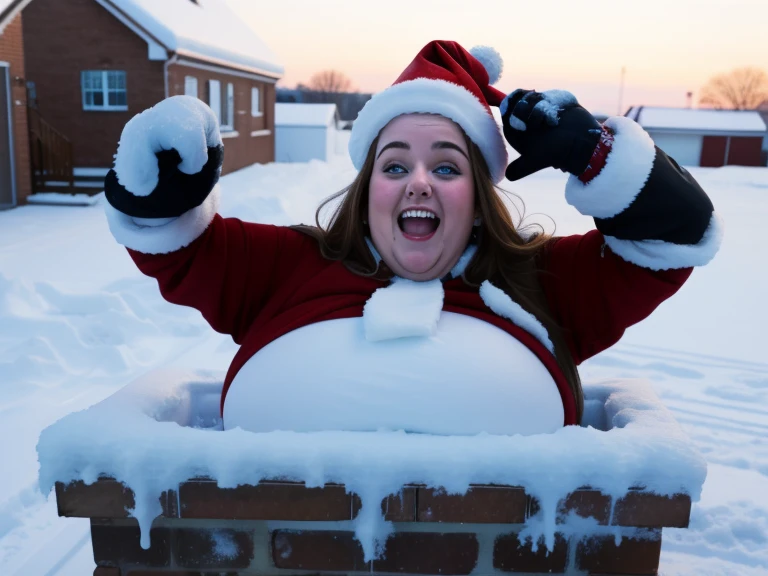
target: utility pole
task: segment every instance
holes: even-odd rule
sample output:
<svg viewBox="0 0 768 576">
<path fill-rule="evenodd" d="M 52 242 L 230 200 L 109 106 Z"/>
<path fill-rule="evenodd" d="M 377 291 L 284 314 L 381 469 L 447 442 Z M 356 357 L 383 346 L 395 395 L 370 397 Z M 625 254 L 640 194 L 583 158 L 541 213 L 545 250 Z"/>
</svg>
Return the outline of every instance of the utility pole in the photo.
<svg viewBox="0 0 768 576">
<path fill-rule="evenodd" d="M 623 99 L 624 87 L 626 67 L 622 66 L 621 71 L 620 87 L 619 91 L 618 114 L 620 117 L 623 113 Z"/>
</svg>

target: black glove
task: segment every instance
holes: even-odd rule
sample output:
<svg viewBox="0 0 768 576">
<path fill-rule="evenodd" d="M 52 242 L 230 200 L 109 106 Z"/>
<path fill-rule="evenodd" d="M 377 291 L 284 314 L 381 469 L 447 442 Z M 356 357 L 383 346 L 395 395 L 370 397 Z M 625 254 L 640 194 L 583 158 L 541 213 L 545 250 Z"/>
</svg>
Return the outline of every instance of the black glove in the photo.
<svg viewBox="0 0 768 576">
<path fill-rule="evenodd" d="M 503 130 L 506 140 L 521 156 L 506 168 L 506 177 L 511 181 L 519 180 L 544 168 L 553 167 L 578 176 L 584 172 L 600 139 L 602 128 L 592 115 L 578 103 L 574 96 L 566 91 L 554 90 L 542 93 L 519 89 L 511 93 L 501 104 Z"/>
<path fill-rule="evenodd" d="M 224 149 L 216 116 L 206 104 L 192 96 L 175 96 L 166 99 L 132 118 L 123 129 L 115 158 L 114 170 L 110 170 L 105 179 L 105 195 L 108 202 L 117 210 L 129 216 L 148 219 L 177 217 L 203 203 L 219 179 L 223 158 Z"/>
<path fill-rule="evenodd" d="M 190 175 L 182 172 L 177 168 L 183 159 L 175 149 L 161 151 L 156 154 L 159 170 L 158 183 L 152 193 L 146 196 L 137 196 L 125 189 L 118 181 L 117 175 L 112 168 L 105 177 L 105 198 L 117 210 L 132 217 L 145 218 L 165 218 L 176 217 L 202 204 L 219 179 L 223 160 L 224 146 L 208 147 L 208 160 L 200 172 Z"/>
</svg>

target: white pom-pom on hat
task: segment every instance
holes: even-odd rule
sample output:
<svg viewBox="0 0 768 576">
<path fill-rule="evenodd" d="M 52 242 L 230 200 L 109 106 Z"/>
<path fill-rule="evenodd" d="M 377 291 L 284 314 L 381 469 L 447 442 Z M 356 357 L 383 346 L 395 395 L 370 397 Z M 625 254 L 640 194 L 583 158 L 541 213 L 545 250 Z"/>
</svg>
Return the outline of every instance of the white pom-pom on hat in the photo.
<svg viewBox="0 0 768 576">
<path fill-rule="evenodd" d="M 488 73 L 489 77 L 489 84 L 493 85 L 500 79 L 503 69 L 503 60 L 500 54 L 493 47 L 487 46 L 475 46 L 469 50 L 470 54 L 478 60 L 484 67 Z"/>
</svg>

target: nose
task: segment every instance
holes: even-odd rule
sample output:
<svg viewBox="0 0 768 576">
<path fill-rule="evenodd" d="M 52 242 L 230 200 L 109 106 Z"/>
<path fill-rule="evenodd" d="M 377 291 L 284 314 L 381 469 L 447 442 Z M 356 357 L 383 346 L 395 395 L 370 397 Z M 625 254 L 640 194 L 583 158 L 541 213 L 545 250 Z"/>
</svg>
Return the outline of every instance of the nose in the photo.
<svg viewBox="0 0 768 576">
<path fill-rule="evenodd" d="M 417 169 L 412 172 L 412 176 L 409 180 L 406 186 L 406 196 L 409 198 L 413 198 L 417 196 L 424 198 L 429 198 L 432 194 L 432 189 L 428 174 L 425 169 Z"/>
</svg>

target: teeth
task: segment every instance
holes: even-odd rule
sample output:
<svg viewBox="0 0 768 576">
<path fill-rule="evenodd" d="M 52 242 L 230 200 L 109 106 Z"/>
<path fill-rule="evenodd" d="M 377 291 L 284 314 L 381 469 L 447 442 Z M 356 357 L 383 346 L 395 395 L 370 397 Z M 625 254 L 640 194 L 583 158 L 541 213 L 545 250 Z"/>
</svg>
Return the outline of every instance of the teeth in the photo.
<svg viewBox="0 0 768 576">
<path fill-rule="evenodd" d="M 402 218 L 428 218 L 435 219 L 436 215 L 431 212 L 419 210 L 406 210 L 401 215 Z"/>
</svg>

